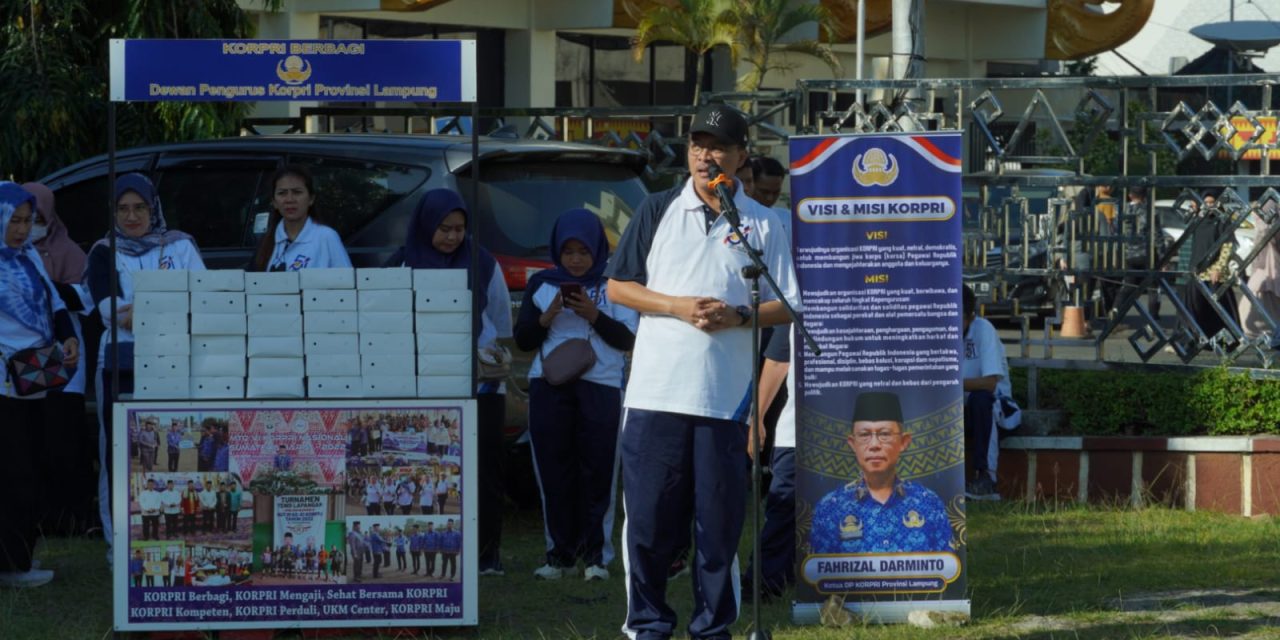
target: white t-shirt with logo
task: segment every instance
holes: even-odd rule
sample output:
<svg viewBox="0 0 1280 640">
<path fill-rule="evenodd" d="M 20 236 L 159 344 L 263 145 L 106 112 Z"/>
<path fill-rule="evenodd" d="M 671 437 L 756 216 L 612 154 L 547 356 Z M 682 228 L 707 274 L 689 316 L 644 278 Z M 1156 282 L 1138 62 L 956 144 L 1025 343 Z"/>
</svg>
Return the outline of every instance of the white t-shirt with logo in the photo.
<svg viewBox="0 0 1280 640">
<path fill-rule="evenodd" d="M 302 229 L 294 240 L 289 241 L 283 222 L 276 226 L 274 250 L 267 264 L 267 270 L 278 269 L 282 264 L 285 271 L 294 271 L 316 268 L 351 268 L 352 264 L 338 233 L 332 228 L 315 222 L 308 216 Z"/>
</svg>

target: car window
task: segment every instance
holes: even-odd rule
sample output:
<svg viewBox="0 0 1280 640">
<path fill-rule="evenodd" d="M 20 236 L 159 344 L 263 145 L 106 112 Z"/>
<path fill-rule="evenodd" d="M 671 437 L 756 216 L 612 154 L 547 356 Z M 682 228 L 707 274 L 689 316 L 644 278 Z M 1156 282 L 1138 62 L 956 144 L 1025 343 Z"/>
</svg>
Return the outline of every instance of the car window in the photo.
<svg viewBox="0 0 1280 640">
<path fill-rule="evenodd" d="M 345 239 L 424 183 L 431 173 L 425 168 L 318 156 L 295 155 L 290 158 L 291 163 L 303 165 L 311 172 L 316 184 L 316 208 L 321 218 Z"/>
<path fill-rule="evenodd" d="M 492 218 L 485 220 L 481 227 L 481 244 L 493 253 L 522 258 L 547 259 L 551 229 L 560 213 L 572 208 L 586 208 L 601 218 L 612 250 L 631 218 L 634 210 L 647 194 L 642 182 L 634 171 L 624 166 L 575 162 L 540 162 L 535 164 L 495 163 L 483 167 L 479 210 L 491 212 Z M 461 179 L 460 192 L 470 198 L 470 181 Z"/>
<path fill-rule="evenodd" d="M 275 161 L 241 161 L 204 162 L 167 167 L 158 172 L 157 187 L 167 223 L 171 229 L 178 229 L 191 234 L 202 249 L 237 248 L 252 244 L 253 239 L 247 230 L 265 191 L 264 183 L 275 168 Z"/>
<path fill-rule="evenodd" d="M 93 243 L 106 235 L 109 218 L 107 180 L 105 176 L 100 176 L 68 185 L 55 191 L 55 207 L 60 218 L 67 227 L 69 235 L 75 242 L 86 249 Z"/>
</svg>

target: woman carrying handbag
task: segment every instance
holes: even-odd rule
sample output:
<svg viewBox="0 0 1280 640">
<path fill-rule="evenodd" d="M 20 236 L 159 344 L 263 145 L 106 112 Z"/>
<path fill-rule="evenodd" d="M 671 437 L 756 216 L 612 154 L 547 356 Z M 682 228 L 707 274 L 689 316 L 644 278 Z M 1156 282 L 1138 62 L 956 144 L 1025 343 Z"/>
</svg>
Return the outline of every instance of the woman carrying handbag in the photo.
<svg viewBox="0 0 1280 640">
<path fill-rule="evenodd" d="M 0 415 L 5 415 L 6 431 L 5 446 L 0 449 L 0 557 L 0 587 L 35 587 L 51 581 L 54 572 L 33 567 L 33 553 L 38 537 L 38 522 L 42 509 L 42 493 L 36 464 L 42 457 L 40 450 L 50 417 L 45 394 L 67 384 L 78 362 L 80 346 L 71 318 L 43 266 L 43 261 L 31 243 L 30 233 L 36 213 L 36 197 L 13 182 L 0 182 L 0 227 L 3 231 L 3 244 L 0 248 L 0 352 L 4 360 L 4 381 L 0 388 Z"/>
<path fill-rule="evenodd" d="M 563 212 L 553 227 L 550 245 L 554 267 L 532 275 L 526 287 L 514 334 L 519 349 L 538 352 L 530 368 L 529 432 L 536 473 L 542 495 L 548 543 L 545 565 L 534 572 L 538 579 L 556 579 L 577 574 L 578 559 L 585 564 L 585 580 L 606 580 L 613 555 L 611 540 L 617 472 L 617 440 L 621 414 L 624 356 L 633 346 L 639 317 L 634 310 L 608 302 L 604 273 L 609 247 L 600 218 L 584 208 Z"/>
</svg>

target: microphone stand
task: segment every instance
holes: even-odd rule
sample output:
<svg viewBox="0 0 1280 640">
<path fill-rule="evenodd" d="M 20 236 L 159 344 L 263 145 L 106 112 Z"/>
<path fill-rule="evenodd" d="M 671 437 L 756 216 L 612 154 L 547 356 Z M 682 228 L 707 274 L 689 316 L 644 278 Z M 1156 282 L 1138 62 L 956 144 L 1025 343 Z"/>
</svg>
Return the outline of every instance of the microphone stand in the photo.
<svg viewBox="0 0 1280 640">
<path fill-rule="evenodd" d="M 760 305 L 760 279 L 763 278 L 788 315 L 796 330 L 812 353 L 820 355 L 820 349 L 803 325 L 796 311 L 785 298 L 763 260 L 761 251 L 751 246 L 740 225 L 740 218 L 729 188 L 717 187 L 726 183 L 732 188 L 733 182 L 718 166 L 712 165 L 710 172 L 713 178 L 710 185 L 720 201 L 720 212 L 740 239 L 742 245 L 753 264 L 742 268 L 743 277 L 750 281 L 752 321 L 752 372 L 749 422 L 752 464 L 751 471 L 753 515 L 752 520 L 754 530 L 752 550 L 752 631 L 747 635 L 748 640 L 771 640 L 771 634 L 762 628 L 760 616 L 762 593 L 761 558 L 761 484 L 762 474 L 760 438 L 756 437 L 756 430 L 759 419 L 760 333 L 759 311 Z"/>
</svg>

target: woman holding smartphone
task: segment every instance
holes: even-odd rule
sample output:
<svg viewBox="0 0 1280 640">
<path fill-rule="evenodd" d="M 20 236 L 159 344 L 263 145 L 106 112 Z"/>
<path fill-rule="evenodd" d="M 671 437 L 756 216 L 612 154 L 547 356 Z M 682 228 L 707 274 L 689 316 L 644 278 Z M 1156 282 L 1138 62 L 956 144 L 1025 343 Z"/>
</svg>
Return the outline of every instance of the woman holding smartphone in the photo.
<svg viewBox="0 0 1280 640">
<path fill-rule="evenodd" d="M 554 268 L 535 273 L 528 282 L 515 328 L 515 339 L 520 350 L 537 351 L 530 370 L 529 431 L 536 472 L 542 496 L 548 543 L 545 565 L 534 572 L 538 579 L 556 579 L 577 574 L 578 559 L 585 564 L 585 580 L 606 580 L 613 550 L 609 540 L 612 528 L 617 462 L 616 447 L 621 413 L 624 355 L 634 344 L 638 315 L 633 310 L 609 303 L 603 274 L 610 249 L 599 217 L 582 208 L 563 212 L 553 227 L 550 245 Z M 586 339 L 595 355 L 595 363 L 577 378 L 553 385 L 544 374 L 544 359 L 558 347 L 572 339 Z"/>
</svg>

